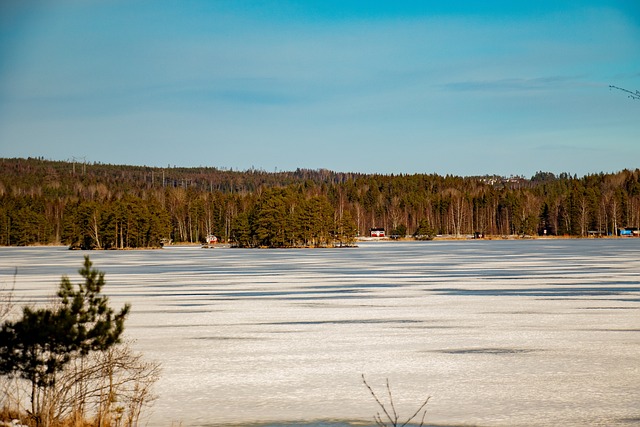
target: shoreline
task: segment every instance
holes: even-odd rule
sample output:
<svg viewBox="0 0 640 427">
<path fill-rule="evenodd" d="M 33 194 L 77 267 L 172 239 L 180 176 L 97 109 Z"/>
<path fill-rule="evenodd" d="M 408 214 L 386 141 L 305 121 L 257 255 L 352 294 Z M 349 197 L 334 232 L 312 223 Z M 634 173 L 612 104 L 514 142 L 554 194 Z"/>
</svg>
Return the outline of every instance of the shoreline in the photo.
<svg viewBox="0 0 640 427">
<path fill-rule="evenodd" d="M 560 236 L 533 236 L 527 235 L 523 236 L 519 235 L 490 235 L 478 238 L 472 235 L 463 235 L 459 236 L 451 235 L 438 235 L 430 239 L 419 239 L 408 236 L 400 238 L 384 237 L 357 237 L 355 241 L 362 242 L 373 242 L 377 241 L 384 242 L 428 241 L 463 241 L 476 240 L 480 241 L 507 240 L 572 240 L 620 239 L 627 239 L 640 238 L 637 236 L 572 236 L 568 235 Z"/>
<path fill-rule="evenodd" d="M 420 239 L 409 236 L 397 238 L 387 237 L 356 237 L 355 240 L 356 245 L 332 246 L 320 247 L 315 246 L 301 247 L 285 247 L 279 249 L 316 249 L 339 248 L 350 248 L 357 247 L 357 242 L 412 242 L 447 241 L 500 241 L 531 240 L 580 240 L 617 239 L 625 240 L 630 239 L 638 239 L 640 236 L 577 236 L 565 235 L 561 236 L 501 235 L 489 235 L 482 237 L 476 237 L 473 235 L 463 235 L 459 236 L 451 235 L 438 235 L 428 239 Z M 213 245 L 208 245 L 200 243 L 182 242 L 177 242 L 162 246 L 132 248 L 84 249 L 73 247 L 59 243 L 42 244 L 38 243 L 29 245 L 4 245 L 0 244 L 0 248 L 38 247 L 65 248 L 69 250 L 106 252 L 113 251 L 129 251 L 160 250 L 167 247 L 201 247 L 205 249 L 222 249 L 237 248 L 227 243 L 220 243 Z M 258 247 L 254 249 L 272 249 L 267 247 Z"/>
</svg>

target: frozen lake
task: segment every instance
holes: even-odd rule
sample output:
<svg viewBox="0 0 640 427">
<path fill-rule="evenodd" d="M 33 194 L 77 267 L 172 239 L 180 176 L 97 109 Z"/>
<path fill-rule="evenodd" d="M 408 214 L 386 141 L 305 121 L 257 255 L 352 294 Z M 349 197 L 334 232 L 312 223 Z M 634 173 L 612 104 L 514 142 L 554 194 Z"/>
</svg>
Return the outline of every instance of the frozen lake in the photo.
<svg viewBox="0 0 640 427">
<path fill-rule="evenodd" d="M 148 358 L 162 362 L 163 374 L 156 388 L 159 398 L 148 417 L 150 426 L 207 426 L 232 424 L 371 420 L 377 409 L 361 380 L 361 373 L 382 394 L 385 377 L 390 379 L 399 412 L 408 415 L 429 395 L 427 422 L 434 425 L 520 426 L 539 425 L 640 425 L 640 239 L 600 239 L 588 240 L 369 242 L 352 249 L 281 250 L 203 249 L 196 247 L 170 247 L 154 251 L 77 252 L 61 248 L 0 248 L 0 281 L 10 283 L 17 266 L 16 294 L 24 302 L 44 302 L 56 291 L 61 275 L 68 274 L 75 284 L 83 255 L 90 255 L 95 267 L 106 273 L 105 293 L 111 296 L 113 308 L 130 301 L 132 308 L 125 333 Z"/>
</svg>

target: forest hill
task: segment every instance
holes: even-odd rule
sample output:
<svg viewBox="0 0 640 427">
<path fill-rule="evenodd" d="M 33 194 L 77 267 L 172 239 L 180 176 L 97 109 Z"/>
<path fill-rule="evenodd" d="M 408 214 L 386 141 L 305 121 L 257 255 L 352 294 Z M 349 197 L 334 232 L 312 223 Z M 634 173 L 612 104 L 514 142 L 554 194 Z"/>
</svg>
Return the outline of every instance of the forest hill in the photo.
<svg viewBox="0 0 640 427">
<path fill-rule="evenodd" d="M 203 242 L 209 233 L 217 235 L 221 241 L 244 247 L 328 246 L 337 242 L 349 243 L 358 233 L 366 234 L 370 228 L 385 228 L 388 235 L 465 235 L 479 233 L 489 236 L 510 235 L 563 235 L 616 234 L 621 227 L 640 227 L 640 169 L 580 176 L 539 172 L 530 179 L 521 178 L 440 176 L 433 174 L 396 175 L 362 174 L 300 169 L 292 172 L 238 171 L 209 168 L 160 168 L 50 161 L 39 159 L 0 159 L 0 245 L 62 244 L 88 248 L 124 248 L 157 247 L 164 238 L 177 242 Z"/>
</svg>

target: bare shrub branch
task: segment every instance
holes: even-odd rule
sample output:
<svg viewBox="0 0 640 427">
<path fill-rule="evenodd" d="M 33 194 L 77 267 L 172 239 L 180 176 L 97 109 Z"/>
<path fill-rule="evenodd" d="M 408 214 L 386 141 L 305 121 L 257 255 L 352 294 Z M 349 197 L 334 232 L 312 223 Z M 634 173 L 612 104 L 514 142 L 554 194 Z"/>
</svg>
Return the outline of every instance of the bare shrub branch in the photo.
<svg viewBox="0 0 640 427">
<path fill-rule="evenodd" d="M 422 414 L 419 426 L 423 427 L 426 414 L 426 410 L 425 408 L 430 398 L 429 396 L 426 399 L 411 416 L 402 423 L 400 421 L 400 416 L 397 411 L 395 405 L 389 381 L 387 378 L 386 383 L 386 387 L 389 404 L 391 410 L 389 411 L 385 405 L 380 399 L 373 389 L 366 380 L 364 374 L 362 374 L 362 381 L 371 394 L 377 405 L 384 415 L 384 419 L 378 410 L 374 418 L 374 420 L 379 427 L 404 427 L 415 420 L 420 414 Z"/>
<path fill-rule="evenodd" d="M 51 427 L 83 426 L 104 427 L 131 427 L 139 425 L 142 410 L 151 405 L 156 398 L 153 392 L 153 386 L 160 377 L 160 367 L 158 363 L 145 361 L 140 353 L 134 352 L 128 342 L 111 347 L 108 351 L 91 353 L 85 356 L 78 355 L 56 377 L 55 385 L 40 391 L 38 399 L 41 403 L 41 414 Z M 12 415 L 16 419 L 23 418 L 22 423 L 39 424 L 24 404 L 28 399 L 29 392 L 25 389 L 26 381 L 18 377 L 11 379 L 5 376 L 2 390 L 6 392 L 1 403 L 5 414 L 21 414 L 29 416 L 20 417 Z M 8 417 L 0 415 L 0 426 L 3 419 Z"/>
<path fill-rule="evenodd" d="M 143 408 L 151 404 L 156 398 L 152 391 L 152 387 L 159 378 L 160 368 L 158 363 L 145 361 L 141 354 L 133 352 L 129 344 L 119 344 L 103 352 L 98 352 L 79 358 L 60 376 L 52 399 L 56 402 L 57 412 L 54 418 L 59 419 L 77 418 L 86 419 L 94 418 L 96 426 L 106 426 L 115 425 L 132 426 L 137 425 Z"/>
</svg>

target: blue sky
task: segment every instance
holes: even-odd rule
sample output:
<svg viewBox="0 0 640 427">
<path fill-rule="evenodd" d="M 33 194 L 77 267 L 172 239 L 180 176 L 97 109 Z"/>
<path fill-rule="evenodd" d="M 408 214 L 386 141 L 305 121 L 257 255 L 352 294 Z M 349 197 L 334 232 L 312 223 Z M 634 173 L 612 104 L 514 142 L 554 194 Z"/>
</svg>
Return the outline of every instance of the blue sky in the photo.
<svg viewBox="0 0 640 427">
<path fill-rule="evenodd" d="M 40 157 L 57 160 L 84 158 L 90 162 L 160 166 L 211 166 L 237 169 L 292 170 L 305 168 L 372 173 L 436 173 L 468 176 L 490 174 L 532 176 L 536 171 L 567 172 L 580 175 L 640 167 L 640 100 L 634 100 L 609 85 L 640 91 L 640 3 L 636 1 L 466 1 L 432 2 L 323 1 L 73 0 L 39 1 L 3 0 L 0 4 L 0 157 Z"/>
</svg>

